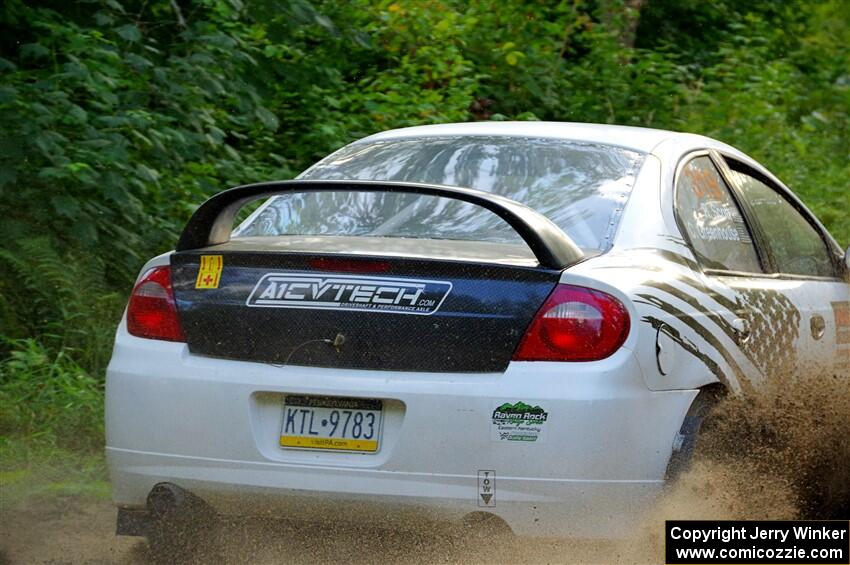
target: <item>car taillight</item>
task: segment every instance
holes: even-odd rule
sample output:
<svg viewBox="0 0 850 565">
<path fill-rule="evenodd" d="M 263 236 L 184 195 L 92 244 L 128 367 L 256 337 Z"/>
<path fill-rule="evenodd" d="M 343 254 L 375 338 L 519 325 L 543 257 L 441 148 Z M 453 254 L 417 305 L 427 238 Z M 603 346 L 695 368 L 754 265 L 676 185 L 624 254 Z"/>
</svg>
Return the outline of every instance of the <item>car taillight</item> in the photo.
<svg viewBox="0 0 850 565">
<path fill-rule="evenodd" d="M 182 342 L 186 339 L 179 322 L 177 310 L 171 284 L 170 267 L 166 266 L 152 268 L 145 273 L 134 289 L 130 298 L 127 314 L 127 326 L 129 333 L 137 337 Z"/>
<path fill-rule="evenodd" d="M 557 285 L 534 318 L 513 358 L 518 361 L 593 361 L 606 358 L 622 346 L 629 332 L 630 318 L 625 306 L 616 298 L 603 292 L 587 288 L 568 285 Z"/>
</svg>

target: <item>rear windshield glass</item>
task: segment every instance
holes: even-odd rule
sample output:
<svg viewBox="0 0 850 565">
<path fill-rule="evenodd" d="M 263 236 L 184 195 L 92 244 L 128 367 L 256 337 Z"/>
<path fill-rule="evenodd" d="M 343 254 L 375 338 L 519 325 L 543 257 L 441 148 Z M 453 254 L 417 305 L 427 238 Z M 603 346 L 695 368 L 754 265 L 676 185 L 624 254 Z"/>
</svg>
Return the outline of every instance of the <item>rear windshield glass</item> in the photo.
<svg viewBox="0 0 850 565">
<path fill-rule="evenodd" d="M 540 138 L 455 136 L 443 138 L 432 137 L 357 143 L 347 146 L 308 169 L 300 178 L 309 179 L 385 180 L 439 184 L 473 188 L 498 194 L 526 205 L 546 216 L 566 232 L 578 246 L 586 250 L 606 251 L 643 158 L 642 154 L 616 147 Z M 489 211 L 468 203 L 437 197 L 370 192 L 293 193 L 273 197 L 235 231 L 234 236 L 318 235 L 380 236 L 488 241 L 503 243 L 522 243 L 521 239 L 505 222 Z"/>
</svg>

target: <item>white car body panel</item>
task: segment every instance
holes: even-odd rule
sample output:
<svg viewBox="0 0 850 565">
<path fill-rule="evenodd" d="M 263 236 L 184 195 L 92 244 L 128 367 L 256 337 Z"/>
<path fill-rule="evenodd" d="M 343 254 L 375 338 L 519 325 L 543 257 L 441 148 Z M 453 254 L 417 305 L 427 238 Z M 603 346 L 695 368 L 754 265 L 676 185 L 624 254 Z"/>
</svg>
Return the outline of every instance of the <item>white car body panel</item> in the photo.
<svg viewBox="0 0 850 565">
<path fill-rule="evenodd" d="M 506 520 L 517 533 L 531 535 L 565 535 L 589 537 L 621 534 L 660 489 L 675 436 L 696 391 L 651 392 L 645 387 L 634 354 L 626 347 L 604 361 L 592 364 L 513 362 L 504 374 L 461 374 L 403 373 L 272 366 L 264 364 L 214 359 L 192 355 L 186 345 L 131 337 L 122 323 L 110 367 L 107 391 L 107 453 L 117 505 L 139 507 L 155 483 L 172 482 L 203 496 L 224 512 L 245 512 L 245 500 L 277 497 L 280 514 L 287 516 L 286 495 L 317 497 L 328 501 L 423 506 L 455 516 L 478 510 L 477 470 L 495 470 L 497 484 L 495 506 L 486 508 Z M 383 446 L 377 454 L 321 453 L 277 448 L 283 393 L 386 399 Z M 516 444 L 492 442 L 490 414 L 499 403 L 518 399 L 538 403 L 549 412 L 544 443 Z M 608 504 L 599 522 L 587 519 L 588 505 Z"/>
<path fill-rule="evenodd" d="M 762 353 L 742 349 L 730 327 L 741 304 L 749 305 L 769 325 L 778 311 L 798 310 L 799 328 L 783 341 L 768 341 L 769 347 L 801 351 L 797 363 L 813 362 L 843 367 L 836 353 L 839 318 L 828 305 L 850 301 L 847 281 L 823 281 L 816 287 L 792 278 L 728 279 L 704 275 L 680 232 L 673 210 L 672 188 L 680 161 L 694 150 L 714 149 L 770 174 L 736 149 L 702 136 L 636 128 L 582 124 L 484 122 L 408 128 L 377 134 L 354 143 L 422 136 L 493 135 L 547 137 L 621 146 L 648 154 L 634 184 L 611 250 L 565 270 L 560 282 L 599 289 L 620 299 L 630 312 L 631 330 L 623 347 L 606 360 L 583 363 L 511 362 L 504 373 L 424 373 L 281 366 L 192 355 L 186 344 L 142 339 L 129 334 L 122 320 L 107 375 L 106 447 L 117 506 L 140 508 L 153 485 L 170 481 L 202 496 L 223 512 L 260 512 L 267 508 L 288 516 L 332 515 L 357 520 L 417 515 L 451 519 L 479 510 L 497 514 L 519 534 L 546 536 L 609 537 L 623 535 L 659 493 L 682 421 L 701 387 L 718 383 L 737 393 L 763 383 L 769 368 Z M 283 394 L 298 394 L 385 399 L 385 418 L 379 453 L 328 453 L 278 448 Z M 490 414 L 501 402 L 518 400 L 540 404 L 549 414 L 542 441 L 524 444 L 492 442 Z M 478 470 L 496 471 L 495 505 L 481 505 L 478 490 Z M 813 339 L 808 331 L 808 315 L 818 310 L 828 322 L 824 339 Z M 168 253 L 151 260 L 143 270 L 168 263 Z M 770 296 L 753 298 L 753 284 Z"/>
</svg>

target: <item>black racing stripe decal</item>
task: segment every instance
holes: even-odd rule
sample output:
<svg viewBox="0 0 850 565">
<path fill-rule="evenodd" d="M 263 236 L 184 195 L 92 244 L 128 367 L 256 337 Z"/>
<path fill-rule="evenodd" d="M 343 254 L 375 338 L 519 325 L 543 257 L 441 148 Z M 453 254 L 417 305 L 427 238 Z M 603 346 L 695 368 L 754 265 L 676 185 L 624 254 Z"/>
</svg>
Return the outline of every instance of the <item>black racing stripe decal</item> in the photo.
<svg viewBox="0 0 850 565">
<path fill-rule="evenodd" d="M 670 250 L 658 249 L 657 252 L 660 256 L 672 262 L 686 267 L 693 271 L 698 272 L 700 271 L 700 267 L 696 261 L 683 255 Z"/>
<path fill-rule="evenodd" d="M 657 234 L 658 237 L 680 246 L 687 248 L 688 246 L 684 239 L 680 237 L 666 233 Z"/>
<path fill-rule="evenodd" d="M 800 335 L 802 316 L 796 306 L 783 292 L 766 288 L 735 288 L 737 299 L 741 305 L 739 316 L 746 320 L 749 326 L 750 337 L 742 347 L 750 357 L 758 360 L 757 364 L 765 377 L 773 378 L 798 368 L 797 347 Z"/>
<path fill-rule="evenodd" d="M 737 312 L 740 307 L 739 303 L 707 287 L 700 280 L 678 273 L 674 276 L 679 280 L 710 297 L 716 302 L 722 306 L 733 312 Z M 653 252 L 668 261 L 687 268 L 690 272 L 699 272 L 699 265 L 693 260 L 685 256 L 670 250 L 649 248 L 633 248 L 636 250 L 648 250 Z M 654 272 L 660 272 L 664 271 L 664 267 L 641 265 L 641 269 L 648 270 Z M 622 266 L 606 266 L 605 268 L 617 268 Z"/>
<path fill-rule="evenodd" d="M 700 351 L 698 347 L 685 337 L 677 330 L 658 318 L 650 316 L 644 316 L 641 320 L 652 325 L 652 327 L 658 331 L 662 331 L 672 339 L 684 349 L 702 361 L 705 366 L 716 376 L 721 383 L 728 386 L 728 382 L 722 368 L 712 359 L 706 354 Z"/>
<path fill-rule="evenodd" d="M 678 289 L 668 283 L 654 282 L 645 282 L 644 286 L 651 287 L 671 295 L 688 304 L 693 308 L 715 323 L 731 340 L 736 341 L 737 337 L 735 330 L 722 316 L 704 307 L 697 298 Z"/>
<path fill-rule="evenodd" d="M 687 273 L 679 269 L 665 268 L 654 265 L 641 265 L 642 269 L 657 273 L 668 271 L 668 279 L 677 281 L 695 290 L 697 294 L 692 296 L 667 284 L 648 279 L 640 284 L 676 297 L 696 309 L 717 325 L 731 339 L 737 343 L 736 334 L 727 320 L 702 306 L 699 301 L 701 294 L 711 299 L 720 307 L 749 322 L 751 336 L 750 340 L 737 348 L 765 376 L 796 366 L 796 350 L 793 342 L 798 338 L 800 315 L 796 307 L 783 293 L 767 289 L 738 289 L 733 286 L 728 287 L 734 296 L 728 297 L 701 281 L 695 274 L 700 272 L 699 265 L 694 259 L 672 250 L 642 247 L 636 247 L 633 251 L 648 251 L 669 262 L 687 269 Z M 728 360 L 729 351 L 718 349 Z M 740 378 L 742 387 L 751 383 Z M 735 373 L 742 377 L 739 366 Z"/>
<path fill-rule="evenodd" d="M 648 282 L 643 285 L 645 286 L 655 288 L 660 291 L 665 292 L 688 304 L 695 309 L 714 322 L 733 342 L 738 343 L 738 336 L 736 332 L 729 322 L 720 315 L 702 306 L 696 297 L 689 295 L 674 287 L 666 283 Z M 746 348 L 740 346 L 738 349 L 755 367 L 762 368 L 762 362 Z M 688 281 L 677 278 L 682 282 L 688 283 Z M 702 288 L 694 287 L 697 290 L 702 291 Z M 706 292 L 710 297 L 712 293 Z"/>
<path fill-rule="evenodd" d="M 731 299 L 707 287 L 700 280 L 681 274 L 676 274 L 676 279 L 690 286 L 696 290 L 707 295 L 719 304 L 735 314 L 741 307 L 739 302 Z M 699 265 L 693 260 L 685 256 L 670 250 L 647 248 L 633 248 L 637 250 L 650 250 L 667 260 L 676 264 L 687 267 L 690 271 L 699 272 Z M 659 272 L 665 269 L 655 266 L 641 266 L 641 268 L 655 272 Z M 609 268 L 616 268 L 616 266 L 610 266 Z"/>
<path fill-rule="evenodd" d="M 699 281 L 690 277 L 681 276 L 677 279 L 700 292 L 704 293 L 717 303 L 733 313 L 738 313 L 741 309 L 741 305 L 739 301 L 731 299 L 707 287 Z"/>
<path fill-rule="evenodd" d="M 711 333 L 696 320 L 674 306 L 653 295 L 640 293 L 638 296 L 644 299 L 644 303 L 659 308 L 663 311 L 675 317 L 688 326 L 714 348 L 723 358 L 732 369 L 741 387 L 749 389 L 749 381 L 743 371 L 729 352 Z"/>
</svg>

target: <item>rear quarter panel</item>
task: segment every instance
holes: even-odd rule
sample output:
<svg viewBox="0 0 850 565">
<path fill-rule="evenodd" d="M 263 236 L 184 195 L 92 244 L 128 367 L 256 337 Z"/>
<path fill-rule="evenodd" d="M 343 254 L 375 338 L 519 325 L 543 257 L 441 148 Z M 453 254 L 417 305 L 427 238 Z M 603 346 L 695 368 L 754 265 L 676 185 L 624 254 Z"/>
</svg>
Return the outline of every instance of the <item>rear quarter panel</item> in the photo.
<svg viewBox="0 0 850 565">
<path fill-rule="evenodd" d="M 695 389 L 718 381 L 733 390 L 741 390 L 741 382 L 754 375 L 754 367 L 745 364 L 745 370 L 736 370 L 741 355 L 736 345 L 723 330 L 725 319 L 734 314 L 735 298 L 733 294 L 724 295 L 713 291 L 699 269 L 693 254 L 681 236 L 673 215 L 671 191 L 677 155 L 691 150 L 691 145 L 679 143 L 658 155 L 649 155 L 636 180 L 632 195 L 627 204 L 611 251 L 567 270 L 562 279 L 562 283 L 584 277 L 588 286 L 610 286 L 629 303 L 632 325 L 631 335 L 626 344 L 636 355 L 647 387 L 654 391 Z M 703 140 L 694 135 L 693 144 Z"/>
</svg>

